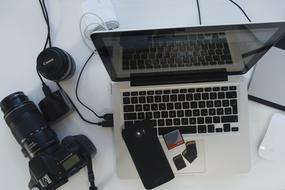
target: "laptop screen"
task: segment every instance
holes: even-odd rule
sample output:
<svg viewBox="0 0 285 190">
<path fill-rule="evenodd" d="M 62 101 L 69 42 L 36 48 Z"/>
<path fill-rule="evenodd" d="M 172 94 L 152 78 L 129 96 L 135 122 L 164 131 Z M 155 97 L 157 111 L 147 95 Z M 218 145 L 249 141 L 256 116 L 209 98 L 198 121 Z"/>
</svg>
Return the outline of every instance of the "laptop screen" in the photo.
<svg viewBox="0 0 285 190">
<path fill-rule="evenodd" d="M 235 25 L 206 26 L 179 28 L 158 29 L 125 31 L 112 31 L 93 33 L 91 37 L 96 48 L 110 76 L 113 81 L 119 81 L 130 80 L 130 76 L 141 75 L 145 73 L 156 75 L 170 71 L 174 75 L 182 71 L 187 72 L 208 70 L 225 69 L 230 74 L 242 74 L 247 72 L 270 48 L 274 44 L 285 34 L 285 22 L 272 23 L 243 24 Z"/>
</svg>

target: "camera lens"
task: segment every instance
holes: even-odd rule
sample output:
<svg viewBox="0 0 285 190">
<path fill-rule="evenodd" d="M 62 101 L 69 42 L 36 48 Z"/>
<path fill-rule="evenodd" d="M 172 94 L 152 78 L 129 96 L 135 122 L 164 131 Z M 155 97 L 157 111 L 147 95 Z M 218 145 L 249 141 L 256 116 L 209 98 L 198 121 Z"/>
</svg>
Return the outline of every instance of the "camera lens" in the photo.
<svg viewBox="0 0 285 190">
<path fill-rule="evenodd" d="M 22 147 L 25 152 L 29 158 L 33 158 L 36 154 L 44 150 L 54 149 L 59 143 L 59 141 L 54 131 L 50 129 L 47 123 L 34 103 L 22 92 L 17 92 L 12 94 L 11 94 L 2 100 L 0 104 L 1 109 L 4 114 L 4 118 L 12 133 L 17 141 Z"/>
</svg>

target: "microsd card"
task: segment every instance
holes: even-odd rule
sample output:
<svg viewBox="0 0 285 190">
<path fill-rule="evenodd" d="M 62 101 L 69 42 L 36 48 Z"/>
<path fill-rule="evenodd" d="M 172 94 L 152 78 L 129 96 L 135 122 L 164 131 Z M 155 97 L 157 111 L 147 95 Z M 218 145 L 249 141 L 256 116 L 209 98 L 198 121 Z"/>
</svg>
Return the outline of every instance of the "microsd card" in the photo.
<svg viewBox="0 0 285 190">
<path fill-rule="evenodd" d="M 179 170 L 180 170 L 186 167 L 186 164 L 181 154 L 178 155 L 173 158 L 173 161 L 178 171 Z"/>
<path fill-rule="evenodd" d="M 164 137 L 165 144 L 166 142 L 167 147 L 169 150 L 174 148 L 184 143 L 183 137 L 182 136 L 179 130 L 175 130 L 171 132 L 166 134 L 162 137 Z"/>
</svg>

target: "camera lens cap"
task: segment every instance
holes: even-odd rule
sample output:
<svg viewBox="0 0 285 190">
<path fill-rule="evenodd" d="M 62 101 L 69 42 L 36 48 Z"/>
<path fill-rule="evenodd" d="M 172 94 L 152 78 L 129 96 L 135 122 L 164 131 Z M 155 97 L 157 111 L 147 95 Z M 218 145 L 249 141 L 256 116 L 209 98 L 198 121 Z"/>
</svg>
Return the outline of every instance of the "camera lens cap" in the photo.
<svg viewBox="0 0 285 190">
<path fill-rule="evenodd" d="M 39 55 L 37 59 L 37 69 L 42 76 L 49 80 L 55 81 L 58 82 L 70 77 L 73 75 L 75 65 L 72 58 L 68 53 L 61 49 L 56 47 L 51 47 L 42 51 Z"/>
</svg>

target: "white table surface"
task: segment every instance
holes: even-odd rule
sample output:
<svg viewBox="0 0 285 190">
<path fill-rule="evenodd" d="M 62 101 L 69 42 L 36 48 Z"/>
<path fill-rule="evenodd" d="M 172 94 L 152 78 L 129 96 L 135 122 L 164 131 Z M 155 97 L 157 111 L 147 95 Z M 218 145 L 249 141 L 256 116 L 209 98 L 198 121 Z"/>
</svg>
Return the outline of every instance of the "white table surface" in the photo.
<svg viewBox="0 0 285 190">
<path fill-rule="evenodd" d="M 41 85 L 35 71 L 35 61 L 44 44 L 46 36 L 46 26 L 37 0 L 0 0 L 0 96 L 1 100 L 9 94 L 19 90 L 23 91 L 37 104 L 42 97 Z M 156 189 L 193 189 L 198 190 L 202 189 L 221 190 L 278 190 L 285 189 L 284 175 L 285 171 L 285 162 L 271 162 L 263 160 L 257 155 L 257 148 L 266 130 L 270 115 L 277 110 L 249 101 L 250 127 L 252 128 L 253 160 L 252 171 L 246 174 L 230 175 L 217 174 L 213 176 L 196 175 L 177 177 L 168 183 Z M 112 0 L 122 29 L 176 26 L 187 26 L 198 25 L 198 18 L 195 0 Z M 68 135 L 85 134 L 92 140 L 98 149 L 98 153 L 93 160 L 96 182 L 100 190 L 129 190 L 144 189 L 139 179 L 133 180 L 121 180 L 116 176 L 114 150 L 112 140 L 112 129 L 102 128 L 86 124 L 80 120 L 78 114 L 74 113 L 53 127 L 60 138 Z M 50 16 L 53 44 L 68 51 L 74 58 L 79 69 L 90 53 L 81 40 L 79 29 L 79 20 L 82 13 L 80 8 L 83 0 L 52 0 L 46 1 Z M 26 189 L 30 176 L 28 170 L 28 159 L 23 157 L 20 148 L 3 119 L 4 114 L 0 113 L 0 190 L 9 189 L 13 190 Z M 99 113 L 104 113 L 112 110 L 110 100 L 110 86 L 111 82 L 100 59 L 96 55 L 88 65 L 81 82 L 80 97 Z M 248 22 L 240 11 L 227 0 L 200 0 L 202 23 L 206 25 L 232 23 L 243 23 Z M 263 22 L 285 20 L 285 0 L 236 0 L 245 10 L 254 22 Z M 70 178 L 69 182 L 59 189 L 65 190 L 88 190 L 89 186 L 86 168 Z M 75 76 L 71 80 L 61 83 L 74 100 Z M 94 117 L 79 106 L 85 116 L 96 121 Z"/>
</svg>

